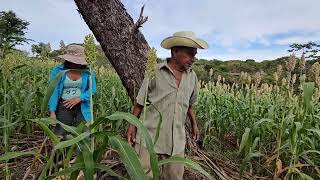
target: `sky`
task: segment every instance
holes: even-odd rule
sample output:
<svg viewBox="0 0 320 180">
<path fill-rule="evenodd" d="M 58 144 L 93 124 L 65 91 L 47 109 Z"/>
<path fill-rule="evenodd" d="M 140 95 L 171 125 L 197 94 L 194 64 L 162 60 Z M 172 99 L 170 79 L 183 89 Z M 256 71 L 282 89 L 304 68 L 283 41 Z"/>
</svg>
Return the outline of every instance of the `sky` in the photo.
<svg viewBox="0 0 320 180">
<path fill-rule="evenodd" d="M 156 48 L 158 56 L 164 58 L 170 55 L 169 51 L 161 48 L 160 44 L 162 40 L 177 31 L 188 30 L 195 32 L 198 37 L 207 41 L 209 45 L 209 49 L 198 51 L 197 58 L 209 59 L 232 60 L 239 60 L 254 59 L 258 61 L 273 59 L 288 55 L 289 44 L 296 43 L 305 43 L 309 41 L 320 43 L 320 15 L 319 10 L 320 4 L 320 0 L 267 0 L 269 1 L 258 0 L 164 0 L 158 1 L 154 0 L 121 0 L 130 15 L 131 15 L 135 22 L 138 18 L 142 5 L 145 4 L 144 16 L 148 16 L 148 21 L 140 28 L 150 46 Z M 30 52 L 31 44 L 39 42 L 50 43 L 53 49 L 58 49 L 60 40 L 64 40 L 66 44 L 83 42 L 84 36 L 92 32 L 91 31 L 76 10 L 77 8 L 73 0 L 0 0 L 0 11 L 14 10 L 17 16 L 30 22 L 27 32 L 27 37 L 35 41 L 18 47 L 19 48 Z"/>
</svg>

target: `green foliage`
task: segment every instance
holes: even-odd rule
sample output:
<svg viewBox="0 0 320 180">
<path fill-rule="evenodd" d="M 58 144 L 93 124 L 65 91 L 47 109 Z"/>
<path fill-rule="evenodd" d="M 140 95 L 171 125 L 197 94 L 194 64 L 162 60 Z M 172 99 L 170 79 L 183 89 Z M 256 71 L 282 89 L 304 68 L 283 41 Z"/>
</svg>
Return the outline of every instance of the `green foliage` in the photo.
<svg viewBox="0 0 320 180">
<path fill-rule="evenodd" d="M 97 44 L 99 45 L 96 45 L 97 52 L 97 56 L 96 63 L 95 62 L 96 67 L 100 68 L 101 67 L 108 68 L 106 69 L 114 70 L 113 66 L 112 65 L 108 59 L 105 55 L 102 49 L 101 45 Z"/>
<path fill-rule="evenodd" d="M 288 52 L 292 52 L 303 51 L 301 52 L 307 54 L 306 58 L 317 59 L 319 59 L 320 58 L 320 54 L 319 56 L 318 53 L 320 50 L 320 45 L 314 42 L 310 41 L 310 42 L 302 44 L 298 43 L 294 43 L 290 45 L 290 50 L 289 48 Z"/>
<path fill-rule="evenodd" d="M 66 46 L 63 40 L 60 41 L 60 45 L 59 48 L 60 46 L 60 50 L 63 54 L 66 50 Z"/>
<path fill-rule="evenodd" d="M 154 47 L 150 49 L 148 53 L 148 58 L 146 67 L 146 71 L 149 78 L 152 79 L 154 78 L 156 69 L 157 61 L 157 57 L 156 50 Z"/>
<path fill-rule="evenodd" d="M 196 62 L 193 69 L 208 78 L 208 83 L 200 82 L 202 88 L 199 91 L 199 100 L 196 107 L 196 118 L 204 135 L 203 145 L 208 150 L 221 146 L 225 149 L 224 144 L 212 143 L 217 139 L 230 141 L 235 144 L 233 148 L 238 152 L 234 158 L 240 163 L 243 172 L 249 169 L 262 176 L 273 178 L 273 174 L 295 178 L 299 176 L 318 178 L 319 170 L 316 165 L 320 162 L 319 150 L 320 106 L 319 102 L 320 94 L 319 85 L 312 83 L 301 83 L 301 88 L 295 92 L 291 92 L 291 86 L 270 85 L 254 86 L 254 77 L 251 84 L 242 83 L 230 85 L 228 80 L 240 81 L 240 77 L 230 73 L 240 72 L 238 68 L 268 68 L 275 72 L 278 65 L 282 65 L 285 71 L 287 58 L 283 58 L 273 61 L 266 61 L 259 63 L 251 61 L 243 62 L 237 61 L 225 62 L 216 60 L 210 61 L 200 60 Z M 79 174 L 79 170 L 83 170 L 89 180 L 98 169 L 105 171 L 112 176 L 117 176 L 109 167 L 99 163 L 107 148 L 111 145 L 123 154 L 121 159 L 128 169 L 140 165 L 127 165 L 132 158 L 137 158 L 135 153 L 117 135 L 124 133 L 127 120 L 142 130 L 141 122 L 130 114 L 124 113 L 113 113 L 117 111 L 130 112 L 131 102 L 118 76 L 112 71 L 101 67 L 96 72 L 98 90 L 93 102 L 95 123 L 89 127 L 92 131 L 83 132 L 81 127 L 77 128 L 61 124 L 70 134 L 66 140 L 60 141 L 48 127 L 52 120 L 48 118 L 34 119 L 36 117 L 44 117 L 41 113 L 41 105 L 45 96 L 49 96 L 46 92 L 48 88 L 48 77 L 51 67 L 57 64 L 52 61 L 33 60 L 21 52 L 14 51 L 0 62 L 0 119 L 0 126 L 1 138 L 0 155 L 11 151 L 12 146 L 10 141 L 16 132 L 31 134 L 40 127 L 53 142 L 57 151 L 53 150 L 52 154 L 42 160 L 46 164 L 41 173 L 41 178 L 53 178 L 61 175 L 75 177 Z M 52 156 L 66 150 L 68 152 L 62 171 L 58 172 L 58 168 L 50 177 L 47 172 L 56 166 Z M 168 162 L 182 162 L 201 172 L 198 166 L 185 159 L 173 158 L 168 160 L 156 162 L 152 160 L 153 168 L 157 168 L 162 164 Z M 11 159 L 25 154 L 7 154 L 1 157 L 6 164 Z M 81 148 L 75 163 L 69 163 L 75 148 Z M 151 153 L 154 159 L 152 149 L 155 142 L 143 135 L 147 142 Z M 10 175 L 10 166 L 4 166 L 5 172 Z M 276 164 L 282 163 L 278 171 L 274 172 Z M 221 76 L 217 71 L 223 74 L 226 79 L 224 84 Z M 210 82 L 209 74 L 211 67 L 213 76 Z M 281 76 L 285 77 L 287 72 L 283 72 Z M 130 158 L 123 158 L 130 153 Z M 95 147 L 89 146 L 95 142 Z M 42 107 L 44 112 L 46 107 Z"/>
<path fill-rule="evenodd" d="M 12 159 L 23 156 L 30 156 L 36 154 L 33 152 L 6 152 L 6 153 L 0 156 L 0 161 L 4 161 Z"/>
<path fill-rule="evenodd" d="M 85 54 L 87 63 L 91 66 L 95 66 L 96 61 L 98 53 L 97 50 L 94 37 L 92 34 L 89 34 L 85 36 L 84 42 Z"/>
<path fill-rule="evenodd" d="M 109 141 L 113 148 L 115 148 L 119 153 L 122 161 L 125 165 L 128 172 L 128 173 L 132 179 L 147 180 L 146 174 L 145 173 L 140 162 L 139 163 L 139 159 L 134 149 L 126 142 L 117 137 L 111 137 L 109 140 Z"/>
<path fill-rule="evenodd" d="M 278 58 L 274 60 L 265 60 L 261 62 L 257 62 L 253 60 L 248 60 L 244 61 L 238 60 L 223 61 L 217 60 L 206 60 L 202 59 L 198 60 L 193 64 L 192 68 L 196 73 L 199 80 L 206 82 L 210 80 L 209 72 L 211 68 L 214 75 L 210 78 L 213 80 L 217 80 L 219 75 L 220 76 L 225 78 L 225 82 L 230 84 L 235 83 L 239 83 L 240 76 L 241 72 L 246 72 L 252 76 L 259 72 L 263 72 L 263 76 L 260 83 L 268 83 L 273 84 L 275 83 L 273 73 L 277 71 L 277 68 L 280 64 L 286 71 L 287 67 L 287 63 L 289 60 L 290 56 L 286 56 L 284 57 Z M 318 61 L 314 60 L 309 60 L 303 63 L 306 65 L 302 65 L 302 61 L 296 57 L 295 58 L 297 64 L 291 73 L 297 75 L 306 73 L 306 72 L 310 71 L 312 65 Z M 280 80 L 287 77 L 281 76 Z"/>
<path fill-rule="evenodd" d="M 263 85 L 259 87 L 252 84 L 233 84 L 232 86 L 218 81 L 212 81 L 208 83 L 201 83 L 203 88 L 200 91 L 199 100 L 196 109 L 196 113 L 199 124 L 204 126 L 204 147 L 207 149 L 214 149 L 217 144 L 213 142 L 217 139 L 221 139 L 235 145 L 234 149 L 238 149 L 238 157 L 241 162 L 241 174 L 248 168 L 256 172 L 261 172 L 264 176 L 271 177 L 276 174 L 280 177 L 286 176 L 294 179 L 296 174 L 303 173 L 316 179 L 318 178 L 319 169 L 315 164 L 320 164 L 320 157 L 317 152 L 309 154 L 306 152 L 313 151 L 317 151 L 320 147 L 318 136 L 320 125 L 320 105 L 319 101 L 320 95 L 319 85 L 317 89 L 314 82 L 308 82 L 302 83 L 299 91 L 292 93 L 292 89 L 286 84 L 278 86 Z M 283 163 L 276 172 L 273 171 L 276 166 L 270 166 L 279 162 Z M 301 163 L 309 167 L 308 168 L 298 167 Z M 253 166 L 256 164 L 268 164 L 265 166 Z"/>
<path fill-rule="evenodd" d="M 115 113 L 112 115 L 108 117 L 108 119 L 115 120 L 124 119 L 128 121 L 131 125 L 132 124 L 139 129 L 138 130 L 144 138 L 144 143 L 145 141 L 150 157 L 150 163 L 154 179 L 159 179 L 159 175 L 160 175 L 158 167 L 158 158 L 156 153 L 155 152 L 153 143 L 148 131 L 143 125 L 139 119 L 133 115 L 132 114 L 124 113 L 118 112 L 120 113 Z"/>
<path fill-rule="evenodd" d="M 214 180 L 214 178 L 207 172 L 197 163 L 194 163 L 196 162 L 189 160 L 191 159 L 185 159 L 187 158 L 173 156 L 173 157 L 159 161 L 159 166 L 162 165 L 170 163 L 180 163 L 184 164 L 189 167 L 195 170 L 196 170 L 204 175 L 210 180 Z"/>
<path fill-rule="evenodd" d="M 1 11 L 0 14 L 0 58 L 4 58 L 7 53 L 8 53 L 10 49 L 13 49 L 16 45 L 20 45 L 26 42 L 28 42 L 28 40 L 25 36 L 28 24 L 30 23 L 17 17 L 15 13 L 12 11 Z"/>
<path fill-rule="evenodd" d="M 147 131 L 139 119 L 129 113 L 115 113 L 109 117 L 109 115 L 117 110 L 121 110 L 126 112 L 130 111 L 131 103 L 119 79 L 114 73 L 102 68 L 96 75 L 100 89 L 94 99 L 95 111 L 94 116 L 96 120 L 93 124 L 85 128 L 83 123 L 77 127 L 69 126 L 57 121 L 69 134 L 66 139 L 59 139 L 48 126 L 55 120 L 48 118 L 33 118 L 44 116 L 40 113 L 46 111 L 46 105 L 56 84 L 65 72 L 61 72 L 47 87 L 49 68 L 56 64 L 51 61 L 31 61 L 26 57 L 20 64 L 11 60 L 9 55 L 1 64 L 1 69 L 7 69 L 10 74 L 1 73 L 0 79 L 5 79 L 7 84 L 0 89 L 1 96 L 8 97 L 5 102 L 0 102 L 7 110 L 5 115 L 0 110 L 0 128 L 3 129 L 11 130 L 10 135 L 8 130 L 4 132 L 5 136 L 9 137 L 16 132 L 23 132 L 18 128 L 28 122 L 32 122 L 32 129 L 36 129 L 38 125 L 54 144 L 54 148 L 48 158 L 42 159 L 46 164 L 38 178 L 41 179 L 52 179 L 60 176 L 75 179 L 82 170 L 86 179 L 92 179 L 97 170 L 104 171 L 109 175 L 118 177 L 124 179 L 118 175 L 109 167 L 100 163 L 108 146 L 112 145 L 118 151 L 131 179 L 140 179 L 146 176 L 138 158 L 138 156 L 130 145 L 117 136 L 119 133 L 118 126 L 114 125 L 120 123 L 125 125 L 123 119 L 137 126 L 142 133 L 142 137 L 147 143 L 150 154 L 152 169 L 155 179 L 159 179 L 159 165 L 154 149 L 154 143 Z M 6 143 L 5 155 L 0 148 L 1 153 L 0 160 L 6 162 L 21 156 L 33 155 L 33 152 L 9 152 L 10 145 L 9 141 L 1 141 Z M 41 98 L 38 100 L 29 96 L 23 97 L 18 95 L 23 89 L 20 82 L 26 80 L 32 95 L 41 92 Z M 15 101 L 19 102 L 22 101 L 28 105 L 21 106 L 27 109 L 17 110 L 11 115 L 14 103 L 8 102 L 10 95 L 14 95 Z M 64 161 L 62 170 L 57 169 L 58 165 L 53 160 L 53 156 L 64 154 L 67 150 L 68 152 Z M 184 163 L 208 175 L 198 164 L 187 159 L 183 158 L 177 160 L 181 163 Z M 76 159 L 74 163 L 69 162 L 76 147 L 78 149 Z M 8 166 L 5 166 L 6 174 L 8 178 L 10 174 Z M 11 81 L 18 76 L 22 81 Z M 35 160 L 40 157 L 39 153 L 35 155 Z M 54 171 L 51 175 L 46 173 Z M 109 88 L 104 84 L 108 84 Z M 13 59 L 17 60 L 14 56 Z"/>
<path fill-rule="evenodd" d="M 38 58 L 45 60 L 47 60 L 50 56 L 51 51 L 51 47 L 50 43 L 44 44 L 46 43 L 40 42 L 38 45 L 34 44 L 31 46 L 31 50 L 33 54 L 34 55 Z"/>
</svg>

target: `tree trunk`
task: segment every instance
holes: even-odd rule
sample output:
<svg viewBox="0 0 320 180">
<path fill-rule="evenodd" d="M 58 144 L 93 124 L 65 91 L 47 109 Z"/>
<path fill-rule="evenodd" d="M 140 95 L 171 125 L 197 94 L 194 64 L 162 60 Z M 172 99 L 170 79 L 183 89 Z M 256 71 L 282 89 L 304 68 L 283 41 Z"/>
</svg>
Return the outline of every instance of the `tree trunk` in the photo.
<svg viewBox="0 0 320 180">
<path fill-rule="evenodd" d="M 147 60 L 147 51 L 150 49 L 144 37 L 138 29 L 134 30 L 135 24 L 123 5 L 119 0 L 75 0 L 81 14 L 87 24 L 94 34 L 96 38 L 100 43 L 105 54 L 113 66 L 120 77 L 123 84 L 127 90 L 129 96 L 133 100 L 139 89 L 144 78 L 145 64 Z M 192 150 L 199 148 L 195 143 L 191 141 L 189 130 L 186 131 L 187 137 L 187 146 Z M 190 129 L 190 125 L 186 127 Z"/>
<path fill-rule="evenodd" d="M 119 76 L 131 99 L 133 101 L 140 87 L 143 79 L 144 78 L 145 66 L 147 59 L 147 54 L 150 48 L 143 35 L 135 26 L 133 20 L 127 12 L 120 0 L 75 0 L 78 10 L 100 44 L 106 56 L 109 60 Z"/>
</svg>

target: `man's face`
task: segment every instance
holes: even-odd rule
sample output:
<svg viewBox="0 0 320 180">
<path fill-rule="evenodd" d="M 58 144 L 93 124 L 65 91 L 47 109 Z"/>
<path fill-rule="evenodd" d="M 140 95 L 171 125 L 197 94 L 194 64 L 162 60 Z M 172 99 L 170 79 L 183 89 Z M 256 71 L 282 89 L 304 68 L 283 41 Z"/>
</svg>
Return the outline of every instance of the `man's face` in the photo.
<svg viewBox="0 0 320 180">
<path fill-rule="evenodd" d="M 197 54 L 197 50 L 196 48 L 186 47 L 176 47 L 178 48 L 173 48 L 173 56 L 174 54 L 176 61 L 177 59 L 177 65 L 180 67 L 184 70 L 188 70 L 194 62 L 195 60 L 195 55 Z"/>
</svg>

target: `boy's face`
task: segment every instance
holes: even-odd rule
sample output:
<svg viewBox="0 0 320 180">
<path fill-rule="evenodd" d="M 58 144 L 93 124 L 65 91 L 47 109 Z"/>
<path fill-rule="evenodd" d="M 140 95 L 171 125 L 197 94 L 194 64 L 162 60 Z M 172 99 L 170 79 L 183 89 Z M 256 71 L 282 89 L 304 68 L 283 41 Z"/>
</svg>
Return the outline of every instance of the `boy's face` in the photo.
<svg viewBox="0 0 320 180">
<path fill-rule="evenodd" d="M 73 62 L 68 61 L 67 64 L 67 68 L 70 69 L 84 69 L 84 65 L 72 63 Z"/>
<path fill-rule="evenodd" d="M 174 57 L 177 61 L 175 61 L 179 64 L 176 64 L 184 70 L 184 71 L 188 70 L 195 61 L 195 55 L 197 54 L 197 50 L 196 48 L 188 47 L 177 47 L 172 49 Z"/>
</svg>

